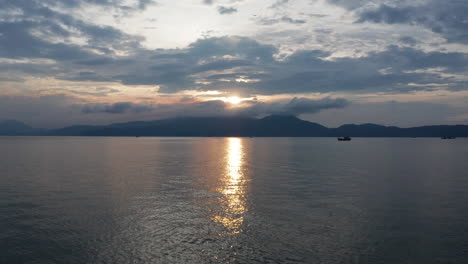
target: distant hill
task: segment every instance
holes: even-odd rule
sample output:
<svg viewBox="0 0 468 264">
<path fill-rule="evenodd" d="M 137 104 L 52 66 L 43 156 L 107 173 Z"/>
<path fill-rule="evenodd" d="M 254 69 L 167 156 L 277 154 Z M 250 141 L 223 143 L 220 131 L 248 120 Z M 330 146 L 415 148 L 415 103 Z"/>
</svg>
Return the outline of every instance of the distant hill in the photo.
<svg viewBox="0 0 468 264">
<path fill-rule="evenodd" d="M 0 121 L 0 135 L 7 136 L 27 135 L 36 134 L 41 130 L 35 129 L 21 122 L 14 120 L 7 120 L 3 121 Z"/>
<path fill-rule="evenodd" d="M 336 128 L 328 128 L 316 123 L 303 120 L 293 116 L 272 115 L 260 119 L 245 117 L 191 117 L 168 119 L 163 120 L 122 123 L 105 126 L 75 126 L 49 131 L 47 135 L 68 136 L 242 136 L 269 137 L 336 137 L 340 136 L 363 137 L 438 137 L 445 136 L 468 137 L 468 125 L 444 126 L 429 126 L 409 128 L 388 127 L 374 124 L 352 125 L 346 125 Z"/>
<path fill-rule="evenodd" d="M 428 126 L 409 128 L 390 127 L 373 124 L 364 124 L 360 125 L 350 124 L 344 125 L 337 128 L 328 128 L 316 123 L 303 120 L 293 116 L 272 115 L 259 119 L 247 117 L 184 117 L 160 120 L 119 123 L 103 126 L 88 126 L 80 125 L 45 131 L 37 130 L 17 121 L 8 121 L 0 122 L 0 135 L 35 135 L 58 136 L 169 136 L 214 137 L 237 136 L 244 137 L 248 136 L 257 137 L 338 137 L 342 136 L 359 137 L 440 137 L 445 136 L 468 137 L 468 125 L 454 125 Z"/>
</svg>

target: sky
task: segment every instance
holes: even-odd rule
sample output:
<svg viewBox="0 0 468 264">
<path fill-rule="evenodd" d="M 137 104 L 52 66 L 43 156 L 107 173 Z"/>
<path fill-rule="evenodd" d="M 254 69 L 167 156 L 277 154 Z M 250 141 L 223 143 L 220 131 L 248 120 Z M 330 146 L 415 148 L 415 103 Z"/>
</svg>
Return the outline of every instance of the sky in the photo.
<svg viewBox="0 0 468 264">
<path fill-rule="evenodd" d="M 226 116 L 239 115 L 259 118 L 273 114 L 293 115 L 331 127 L 349 123 L 373 123 L 405 127 L 441 124 L 468 124 L 468 0 L 183 0 L 0 0 L 0 119 L 15 119 L 36 127 L 55 128 L 76 124 L 104 124 L 140 120 L 151 120 L 183 116 Z"/>
</svg>

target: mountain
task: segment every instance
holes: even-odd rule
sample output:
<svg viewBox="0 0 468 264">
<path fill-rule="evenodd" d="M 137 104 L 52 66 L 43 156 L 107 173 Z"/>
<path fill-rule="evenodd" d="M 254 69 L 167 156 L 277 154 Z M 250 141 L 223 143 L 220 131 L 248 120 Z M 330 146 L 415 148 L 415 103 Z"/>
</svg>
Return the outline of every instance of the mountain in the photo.
<svg viewBox="0 0 468 264">
<path fill-rule="evenodd" d="M 269 137 L 336 137 L 340 136 L 363 137 L 438 137 L 445 136 L 468 137 L 468 125 L 446 126 L 430 126 L 410 128 L 389 127 L 373 124 L 356 125 L 352 124 L 344 125 L 337 128 L 328 128 L 316 123 L 302 120 L 294 116 L 272 115 L 260 119 L 245 117 L 188 117 L 149 121 L 143 121 L 124 123 L 119 123 L 106 126 L 75 126 L 49 131 L 47 135 L 68 136 L 197 136 L 242 136 Z"/>
<path fill-rule="evenodd" d="M 14 120 L 7 120 L 3 121 L 0 121 L 0 135 L 4 136 L 17 135 L 26 135 L 35 134 L 39 132 L 39 130 L 31 127 L 21 122 Z"/>
<path fill-rule="evenodd" d="M 468 135 L 468 125 L 450 125 L 428 126 L 409 128 L 389 127 L 372 124 L 364 124 L 362 125 L 344 125 L 335 129 L 330 129 L 333 131 L 332 135 L 336 136 L 345 135 L 353 137 L 440 137 L 444 136 L 467 137 Z"/>
<path fill-rule="evenodd" d="M 254 136 L 293 136 L 297 137 L 304 136 L 315 136 L 313 137 L 327 136 L 329 133 L 329 129 L 319 124 L 306 121 L 298 118 L 294 116 L 288 116 L 272 115 L 258 120 L 257 123 L 256 130 L 251 134 Z"/>
<path fill-rule="evenodd" d="M 334 129 L 332 129 L 333 135 L 338 136 L 344 135 L 352 137 L 396 137 L 401 136 L 402 129 L 397 127 L 390 127 L 373 124 L 365 124 L 359 125 L 351 124 L 347 124 Z"/>
<path fill-rule="evenodd" d="M 49 135 L 66 136 L 255 136 L 259 137 L 310 136 L 327 136 L 328 128 L 320 125 L 299 119 L 293 116 L 270 116 L 260 119 L 245 117 L 190 117 L 169 119 L 144 122 L 135 122 L 115 124 L 107 126 L 74 126 L 56 130 L 49 131 Z"/>
<path fill-rule="evenodd" d="M 34 135 L 57 136 L 161 136 L 214 137 L 237 136 L 244 137 L 248 136 L 261 137 L 338 137 L 342 136 L 361 137 L 440 137 L 445 136 L 468 137 L 468 125 L 454 125 L 428 126 L 409 128 L 402 128 L 391 126 L 384 126 L 373 124 L 363 124 L 359 125 L 351 124 L 344 125 L 337 128 L 328 128 L 316 123 L 302 120 L 294 116 L 273 115 L 259 119 L 247 117 L 183 117 L 161 120 L 118 123 L 102 126 L 77 125 L 48 131 L 37 130 L 17 121 L 6 121 L 0 122 L 0 135 Z"/>
</svg>

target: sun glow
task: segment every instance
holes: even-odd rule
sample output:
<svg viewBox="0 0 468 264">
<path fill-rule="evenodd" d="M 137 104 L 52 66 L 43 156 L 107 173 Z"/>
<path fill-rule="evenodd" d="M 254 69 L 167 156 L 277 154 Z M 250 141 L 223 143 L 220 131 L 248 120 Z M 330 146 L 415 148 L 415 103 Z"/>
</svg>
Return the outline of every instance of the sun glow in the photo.
<svg viewBox="0 0 468 264">
<path fill-rule="evenodd" d="M 238 104 L 242 102 L 243 100 L 242 98 L 235 96 L 231 97 L 227 97 L 225 100 L 225 102 L 227 102 L 233 104 Z"/>
<path fill-rule="evenodd" d="M 224 211 L 222 214 L 214 216 L 213 220 L 223 225 L 227 231 L 226 235 L 234 235 L 242 232 L 242 226 L 244 222 L 244 215 L 248 212 L 245 199 L 245 180 L 243 172 L 244 168 L 244 152 L 242 139 L 238 138 L 227 138 L 226 165 L 226 173 L 224 181 L 224 186 L 217 190 L 224 195 L 222 206 L 224 207 Z"/>
<path fill-rule="evenodd" d="M 227 97 L 219 98 L 219 99 L 225 102 L 233 105 L 237 105 L 240 104 L 245 101 L 249 101 L 255 99 L 253 98 L 243 98 L 236 96 L 229 96 L 231 97 Z"/>
</svg>

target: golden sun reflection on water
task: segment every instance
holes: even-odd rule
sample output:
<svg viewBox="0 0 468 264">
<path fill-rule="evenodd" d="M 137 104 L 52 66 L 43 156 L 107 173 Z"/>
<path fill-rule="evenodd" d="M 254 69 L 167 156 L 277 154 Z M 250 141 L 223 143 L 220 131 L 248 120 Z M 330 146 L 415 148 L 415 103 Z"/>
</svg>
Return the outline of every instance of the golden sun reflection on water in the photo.
<svg viewBox="0 0 468 264">
<path fill-rule="evenodd" d="M 228 230 L 228 234 L 237 234 L 242 232 L 241 228 L 244 221 L 244 215 L 247 211 L 246 203 L 244 198 L 245 190 L 245 179 L 243 173 L 244 152 L 243 148 L 242 139 L 238 138 L 228 138 L 226 157 L 226 173 L 223 185 L 218 191 L 224 195 L 223 208 L 222 215 L 215 216 L 213 220 L 223 225 Z"/>
</svg>

